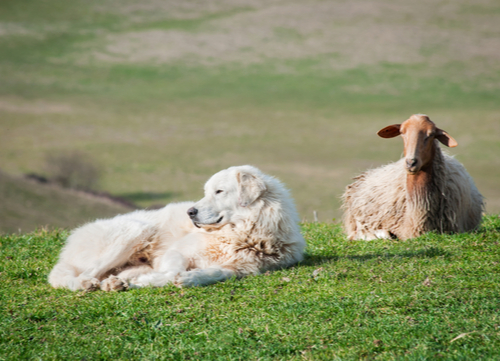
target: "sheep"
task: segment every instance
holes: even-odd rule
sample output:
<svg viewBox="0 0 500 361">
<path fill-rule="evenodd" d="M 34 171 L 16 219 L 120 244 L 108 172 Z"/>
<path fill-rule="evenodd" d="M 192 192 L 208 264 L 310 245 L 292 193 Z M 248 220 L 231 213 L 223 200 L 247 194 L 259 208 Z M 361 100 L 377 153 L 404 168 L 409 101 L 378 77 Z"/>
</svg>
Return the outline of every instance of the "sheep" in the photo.
<svg viewBox="0 0 500 361">
<path fill-rule="evenodd" d="M 402 240 L 417 237 L 427 232 L 434 231 L 440 233 L 456 233 L 470 231 L 479 226 L 484 208 L 483 198 L 464 166 L 452 157 L 442 152 L 437 141 L 449 147 L 455 147 L 459 144 L 446 132 L 438 128 L 425 114 L 415 114 L 401 124 L 388 125 L 377 133 L 381 138 L 391 138 L 401 135 L 404 142 L 404 157 L 398 161 L 366 172 L 354 178 L 354 182 L 347 186 L 342 198 L 344 214 L 343 222 L 349 240 L 370 240 L 396 237 Z"/>
</svg>

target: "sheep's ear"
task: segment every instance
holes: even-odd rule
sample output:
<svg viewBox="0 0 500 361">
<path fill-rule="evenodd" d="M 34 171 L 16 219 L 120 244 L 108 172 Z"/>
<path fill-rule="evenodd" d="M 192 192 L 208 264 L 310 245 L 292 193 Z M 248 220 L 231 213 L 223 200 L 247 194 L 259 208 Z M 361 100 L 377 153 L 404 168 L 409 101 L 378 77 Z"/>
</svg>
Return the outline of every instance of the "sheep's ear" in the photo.
<svg viewBox="0 0 500 361">
<path fill-rule="evenodd" d="M 236 176 L 237 176 L 238 188 L 238 201 L 241 207 L 245 207 L 251 204 L 257 200 L 267 188 L 263 180 L 259 178 L 252 174 L 245 172 L 238 172 Z"/>
<path fill-rule="evenodd" d="M 443 144 L 449 147 L 456 147 L 458 144 L 456 140 L 452 137 L 445 131 L 438 128 L 436 130 L 436 139 L 437 139 Z"/>
<path fill-rule="evenodd" d="M 377 135 L 383 138 L 392 138 L 397 136 L 401 134 L 400 132 L 400 128 L 401 124 L 392 124 L 394 125 L 390 125 L 382 129 L 377 132 Z"/>
</svg>

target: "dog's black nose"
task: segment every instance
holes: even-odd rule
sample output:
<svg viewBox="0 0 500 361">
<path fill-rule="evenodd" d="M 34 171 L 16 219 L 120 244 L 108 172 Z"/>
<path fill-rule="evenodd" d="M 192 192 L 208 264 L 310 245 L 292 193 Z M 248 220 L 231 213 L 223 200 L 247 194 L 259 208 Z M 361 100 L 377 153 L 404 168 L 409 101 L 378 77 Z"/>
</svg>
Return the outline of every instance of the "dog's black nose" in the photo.
<svg viewBox="0 0 500 361">
<path fill-rule="evenodd" d="M 189 209 L 188 209 L 187 213 L 191 219 L 195 217 L 197 215 L 198 211 L 196 208 L 192 207 Z"/>
</svg>

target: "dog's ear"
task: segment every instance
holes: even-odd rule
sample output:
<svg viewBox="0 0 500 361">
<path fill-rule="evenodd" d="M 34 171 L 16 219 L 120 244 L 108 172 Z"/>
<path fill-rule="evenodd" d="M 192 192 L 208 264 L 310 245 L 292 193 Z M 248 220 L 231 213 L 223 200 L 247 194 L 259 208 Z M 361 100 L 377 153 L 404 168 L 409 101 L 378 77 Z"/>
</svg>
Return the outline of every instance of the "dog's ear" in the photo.
<svg viewBox="0 0 500 361">
<path fill-rule="evenodd" d="M 242 171 L 240 171 L 236 174 L 238 185 L 238 201 L 241 207 L 245 207 L 251 204 L 257 200 L 267 188 L 263 180 L 250 173 Z"/>
</svg>

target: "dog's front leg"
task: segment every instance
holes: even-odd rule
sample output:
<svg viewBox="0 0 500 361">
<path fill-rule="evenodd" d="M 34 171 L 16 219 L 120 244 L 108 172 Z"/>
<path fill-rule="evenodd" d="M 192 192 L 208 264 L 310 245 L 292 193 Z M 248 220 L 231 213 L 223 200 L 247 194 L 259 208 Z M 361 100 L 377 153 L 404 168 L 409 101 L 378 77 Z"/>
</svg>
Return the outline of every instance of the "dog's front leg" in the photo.
<svg viewBox="0 0 500 361">
<path fill-rule="evenodd" d="M 236 276 L 236 272 L 230 269 L 219 266 L 213 266 L 208 268 L 202 269 L 197 269 L 184 272 L 180 273 L 175 282 L 179 285 L 188 287 L 197 286 L 203 286 L 220 282 L 224 281 Z"/>
<path fill-rule="evenodd" d="M 158 267 L 157 267 L 155 271 L 138 276 L 138 277 L 130 282 L 130 288 L 138 288 L 148 286 L 160 287 L 176 281 L 176 278 L 179 274 L 187 269 L 189 262 L 187 258 L 182 253 L 175 249 L 170 249 L 163 255 Z"/>
</svg>

